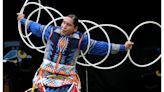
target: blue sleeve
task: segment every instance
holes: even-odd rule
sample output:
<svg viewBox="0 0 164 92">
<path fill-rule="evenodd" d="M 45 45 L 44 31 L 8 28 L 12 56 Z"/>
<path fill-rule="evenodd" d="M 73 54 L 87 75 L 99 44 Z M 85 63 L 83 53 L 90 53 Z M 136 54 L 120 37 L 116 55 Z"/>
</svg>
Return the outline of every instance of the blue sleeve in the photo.
<svg viewBox="0 0 164 92">
<path fill-rule="evenodd" d="M 103 56 L 107 54 L 108 50 L 108 42 L 102 41 L 98 41 L 91 39 L 90 46 L 88 53 L 89 54 Z M 110 53 L 111 51 L 115 51 L 115 50 L 119 52 L 121 51 L 125 51 L 125 47 L 124 44 L 117 44 L 117 46 L 114 45 L 116 44 L 110 43 L 110 48 L 111 46 L 110 50 L 111 49 Z M 86 36 L 84 36 L 81 43 L 80 48 L 81 50 L 85 50 L 87 48 L 88 42 L 88 37 Z"/>
<path fill-rule="evenodd" d="M 42 33 L 44 29 L 45 25 L 42 25 L 33 21 L 29 21 L 28 25 L 27 23 L 27 28 L 31 33 L 32 31 L 32 34 L 38 37 L 42 37 Z M 45 31 L 45 35 L 44 36 L 46 40 L 47 40 L 50 34 L 53 27 L 52 26 L 48 26 L 46 30 Z M 25 25 L 25 23 L 27 19 L 23 18 L 21 21 L 21 24 Z"/>
</svg>

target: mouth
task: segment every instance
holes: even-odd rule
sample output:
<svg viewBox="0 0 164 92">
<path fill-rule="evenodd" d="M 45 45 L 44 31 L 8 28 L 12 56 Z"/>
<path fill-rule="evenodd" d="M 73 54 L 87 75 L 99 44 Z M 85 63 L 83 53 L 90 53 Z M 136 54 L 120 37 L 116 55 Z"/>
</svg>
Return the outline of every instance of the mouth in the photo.
<svg viewBox="0 0 164 92">
<path fill-rule="evenodd" d="M 65 33 L 68 32 L 66 30 L 62 30 L 64 34 Z"/>
<path fill-rule="evenodd" d="M 61 33 L 64 35 L 68 32 L 67 31 L 63 29 L 62 29 Z"/>
</svg>

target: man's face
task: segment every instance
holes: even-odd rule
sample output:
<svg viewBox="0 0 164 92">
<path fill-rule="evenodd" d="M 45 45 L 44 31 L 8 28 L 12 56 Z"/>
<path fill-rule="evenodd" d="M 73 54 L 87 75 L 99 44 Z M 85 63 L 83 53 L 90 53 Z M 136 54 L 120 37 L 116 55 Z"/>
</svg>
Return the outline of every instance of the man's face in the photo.
<svg viewBox="0 0 164 92">
<path fill-rule="evenodd" d="M 74 32 L 76 31 L 77 27 L 74 26 L 73 22 L 74 22 L 72 18 L 68 17 L 64 17 L 63 21 L 61 25 L 62 33 L 64 35 L 70 35 Z"/>
</svg>

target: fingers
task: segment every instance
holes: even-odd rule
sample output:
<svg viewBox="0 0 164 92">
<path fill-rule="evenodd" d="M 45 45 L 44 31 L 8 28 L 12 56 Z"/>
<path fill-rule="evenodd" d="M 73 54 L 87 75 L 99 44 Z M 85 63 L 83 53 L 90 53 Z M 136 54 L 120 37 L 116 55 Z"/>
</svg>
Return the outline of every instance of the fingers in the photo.
<svg viewBox="0 0 164 92">
<path fill-rule="evenodd" d="M 131 45 L 134 45 L 134 42 L 130 42 Z"/>
<path fill-rule="evenodd" d="M 132 49 L 132 45 L 128 47 L 130 48 L 128 49 Z"/>
<path fill-rule="evenodd" d="M 134 42 L 128 41 L 126 41 L 125 46 L 126 51 L 130 49 L 132 49 L 132 47 L 134 44 Z"/>
<path fill-rule="evenodd" d="M 18 15 L 21 13 L 16 13 Z"/>
<path fill-rule="evenodd" d="M 16 13 L 17 15 L 17 20 L 20 20 L 24 18 L 24 14 L 20 13 Z"/>
<path fill-rule="evenodd" d="M 19 16 L 25 15 L 22 13 L 15 13 Z"/>
<path fill-rule="evenodd" d="M 127 42 L 126 40 L 125 45 L 134 45 L 134 42 L 128 41 Z"/>
<path fill-rule="evenodd" d="M 135 42 L 128 41 L 125 43 L 133 45 L 134 43 Z"/>
</svg>

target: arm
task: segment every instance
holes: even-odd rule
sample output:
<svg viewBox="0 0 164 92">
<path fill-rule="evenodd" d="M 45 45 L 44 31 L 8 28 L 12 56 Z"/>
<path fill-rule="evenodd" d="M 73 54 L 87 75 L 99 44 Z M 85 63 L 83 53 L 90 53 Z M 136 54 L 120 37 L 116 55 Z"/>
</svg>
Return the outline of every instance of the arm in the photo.
<svg viewBox="0 0 164 92">
<path fill-rule="evenodd" d="M 24 18 L 24 14 L 18 13 L 17 12 L 18 17 L 17 15 L 17 20 L 21 20 L 20 21 L 23 26 L 24 24 L 25 26 L 26 20 L 27 22 L 27 28 L 30 32 L 34 33 L 32 34 L 38 37 L 42 37 L 42 33 L 44 29 L 45 25 L 42 25 L 33 21 L 28 21 Z M 45 35 L 44 36 L 46 40 L 47 40 L 50 34 L 53 27 L 52 26 L 48 26 L 46 30 L 45 31 Z"/>
<path fill-rule="evenodd" d="M 28 21 L 27 27 L 28 30 L 33 33 L 33 35 L 37 36 L 38 37 L 42 37 L 42 33 L 44 29 L 45 25 L 42 25 L 33 21 Z M 45 39 L 47 40 L 50 34 L 53 27 L 52 26 L 48 26 L 46 30 L 45 31 Z M 27 21 L 24 17 L 22 20 L 21 18 L 21 24 L 25 25 L 26 20 Z"/>
<path fill-rule="evenodd" d="M 98 55 L 102 56 L 107 54 L 108 50 L 108 43 L 103 41 L 98 41 L 91 39 L 90 48 L 88 52 L 88 54 L 97 55 Z M 126 51 L 128 49 L 126 45 L 124 44 L 118 44 L 110 43 L 111 51 L 110 50 L 111 54 L 115 54 L 122 51 Z M 85 50 L 87 48 L 88 40 L 87 35 L 83 37 L 80 47 L 81 50 Z"/>
</svg>

